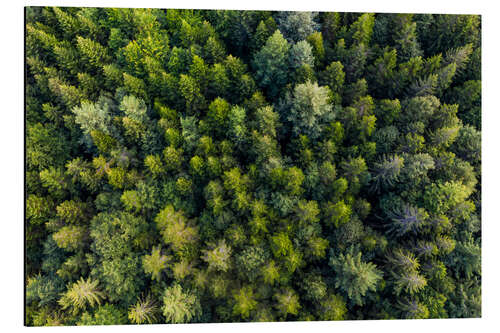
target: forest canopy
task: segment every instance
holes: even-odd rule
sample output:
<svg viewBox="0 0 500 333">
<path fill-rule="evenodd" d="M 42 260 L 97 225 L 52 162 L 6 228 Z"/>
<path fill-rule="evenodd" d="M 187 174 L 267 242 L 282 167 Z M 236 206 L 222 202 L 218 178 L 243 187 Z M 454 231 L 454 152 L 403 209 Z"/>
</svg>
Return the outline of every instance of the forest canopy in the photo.
<svg viewBox="0 0 500 333">
<path fill-rule="evenodd" d="M 481 16 L 470 15 L 149 9 L 27 7 L 25 33 L 26 200 L 25 223 L 26 269 L 25 322 L 28 326 L 334 320 L 453 318 L 481 317 Z"/>
</svg>

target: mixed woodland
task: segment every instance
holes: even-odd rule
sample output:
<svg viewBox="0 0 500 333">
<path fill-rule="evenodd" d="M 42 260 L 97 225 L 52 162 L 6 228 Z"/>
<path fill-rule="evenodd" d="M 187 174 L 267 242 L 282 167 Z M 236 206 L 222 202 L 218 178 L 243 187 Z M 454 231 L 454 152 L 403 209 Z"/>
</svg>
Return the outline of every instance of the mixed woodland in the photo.
<svg viewBox="0 0 500 333">
<path fill-rule="evenodd" d="M 481 316 L 481 16 L 467 15 L 149 9 L 27 7 L 25 11 L 25 276 L 25 322 L 27 326 L 238 322 L 251 321 L 313 321 L 387 319 L 463 318 Z"/>
</svg>

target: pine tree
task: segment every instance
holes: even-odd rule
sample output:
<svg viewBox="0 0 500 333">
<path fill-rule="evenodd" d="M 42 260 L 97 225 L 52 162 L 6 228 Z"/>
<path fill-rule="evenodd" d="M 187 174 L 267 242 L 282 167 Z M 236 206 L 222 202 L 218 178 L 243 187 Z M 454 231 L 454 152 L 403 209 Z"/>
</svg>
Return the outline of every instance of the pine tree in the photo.
<svg viewBox="0 0 500 333">
<path fill-rule="evenodd" d="M 163 296 L 163 301 L 162 312 L 168 322 L 173 323 L 185 323 L 190 322 L 198 317 L 201 312 L 201 308 L 197 297 L 189 291 L 184 291 L 179 284 L 174 284 L 173 286 L 166 289 Z"/>
<path fill-rule="evenodd" d="M 290 47 L 287 41 L 283 37 L 280 31 L 276 30 L 272 36 L 267 40 L 265 45 L 256 53 L 253 61 L 253 65 L 255 69 L 255 77 L 257 82 L 260 87 L 264 88 L 268 91 L 269 95 L 273 97 L 277 96 L 282 86 L 286 83 L 288 66 L 287 62 L 289 49 Z"/>
<path fill-rule="evenodd" d="M 67 293 L 64 293 L 59 302 L 63 309 L 71 308 L 74 313 L 78 312 L 80 310 L 84 309 L 88 306 L 93 307 L 96 305 L 100 305 L 104 295 L 98 288 L 99 281 L 88 278 L 85 281 L 82 276 L 80 279 L 72 285 L 68 287 Z"/>
<path fill-rule="evenodd" d="M 375 265 L 369 262 L 368 263 L 361 260 L 361 251 L 356 254 L 347 253 L 347 255 L 341 254 L 337 256 L 331 256 L 329 264 L 336 273 L 335 282 L 335 286 L 344 292 L 354 304 L 363 305 L 363 299 L 368 291 L 375 291 L 378 283 L 382 278 L 382 272 L 377 269 Z"/>
</svg>

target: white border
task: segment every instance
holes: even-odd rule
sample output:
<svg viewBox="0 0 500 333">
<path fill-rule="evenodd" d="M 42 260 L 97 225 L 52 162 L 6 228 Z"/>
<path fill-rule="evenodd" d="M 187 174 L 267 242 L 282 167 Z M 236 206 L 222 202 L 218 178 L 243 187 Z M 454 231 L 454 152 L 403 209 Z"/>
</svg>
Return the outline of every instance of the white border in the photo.
<svg viewBox="0 0 500 333">
<path fill-rule="evenodd" d="M 325 332 L 337 331 L 344 332 L 436 332 L 440 330 L 463 332 L 483 332 L 500 331 L 498 303 L 500 282 L 497 278 L 499 270 L 498 252 L 499 222 L 497 215 L 499 179 L 497 175 L 500 160 L 498 156 L 500 108 L 497 100 L 500 54 L 498 39 L 500 28 L 497 6 L 493 1 L 431 1 L 427 0 L 409 1 L 328 1 L 311 0 L 305 1 L 270 1 L 254 0 L 250 2 L 241 2 L 218 0 L 199 1 L 187 0 L 159 1 L 143 0 L 139 2 L 130 0 L 102 0 L 72 1 L 34 1 L 4 2 L 0 14 L 0 21 L 2 25 L 1 62 L 2 73 L 0 90 L 2 95 L 0 128 L 2 155 L 0 162 L 2 181 L 0 200 L 2 209 L 0 213 L 2 254 L 0 314 L 2 319 L 0 325 L 7 332 L 22 330 L 95 331 L 153 331 L 188 332 L 230 332 L 279 331 L 300 332 L 306 330 Z M 227 9 L 305 10 L 372 12 L 397 12 L 482 14 L 483 48 L 483 170 L 482 174 L 483 186 L 483 319 L 390 321 L 369 321 L 253 324 L 221 324 L 130 326 L 58 328 L 22 328 L 23 304 L 22 292 L 23 288 L 23 220 L 23 97 L 24 93 L 23 70 L 23 9 L 25 5 L 121 7 L 193 8 L 206 9 L 220 8 Z"/>
</svg>

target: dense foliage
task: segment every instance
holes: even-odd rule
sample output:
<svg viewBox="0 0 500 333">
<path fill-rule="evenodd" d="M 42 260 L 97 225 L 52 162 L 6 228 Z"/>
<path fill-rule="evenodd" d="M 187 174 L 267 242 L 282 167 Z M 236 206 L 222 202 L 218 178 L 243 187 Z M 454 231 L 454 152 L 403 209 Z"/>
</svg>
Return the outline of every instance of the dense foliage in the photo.
<svg viewBox="0 0 500 333">
<path fill-rule="evenodd" d="M 255 321 L 481 317 L 481 76 L 481 22 L 478 16 L 460 15 L 341 13 L 32 7 L 26 9 L 26 324 L 31 325 L 69 325 Z"/>
</svg>

